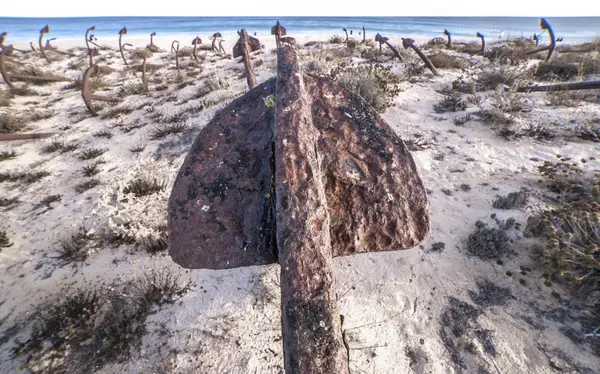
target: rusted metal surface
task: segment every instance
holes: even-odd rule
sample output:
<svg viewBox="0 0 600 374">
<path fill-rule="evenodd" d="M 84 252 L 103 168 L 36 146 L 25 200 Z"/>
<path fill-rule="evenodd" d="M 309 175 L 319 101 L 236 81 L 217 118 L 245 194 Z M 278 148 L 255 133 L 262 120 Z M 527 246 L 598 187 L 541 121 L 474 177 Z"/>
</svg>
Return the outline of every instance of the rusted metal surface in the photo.
<svg viewBox="0 0 600 374">
<path fill-rule="evenodd" d="M 38 44 L 43 57 L 45 58 L 48 63 L 50 63 L 51 62 L 49 58 L 47 56 L 45 52 L 43 47 L 42 40 L 44 35 L 50 32 L 49 25 L 46 25 L 45 27 L 40 30 L 40 35 L 38 40 Z"/>
<path fill-rule="evenodd" d="M 315 126 L 310 96 L 301 73 L 294 48 L 284 44 L 278 51 L 278 66 L 276 104 L 275 153 L 276 235 L 281 270 L 282 316 L 285 372 L 289 373 L 340 374 L 348 373 L 348 357 L 342 340 L 340 315 L 337 306 L 332 268 L 332 243 L 329 231 L 330 217 L 326 200 L 326 173 L 320 161 L 327 156 L 319 151 L 320 132 Z"/>
<path fill-rule="evenodd" d="M 197 53 L 197 46 L 202 44 L 202 42 L 201 38 L 197 36 L 192 42 L 193 47 L 193 57 L 196 62 L 198 62 Z"/>
<path fill-rule="evenodd" d="M 526 86 L 517 88 L 517 92 L 545 92 L 558 91 L 579 90 L 596 89 L 600 89 L 600 81 L 588 81 L 584 82 L 578 82 L 555 84 L 551 85 L 533 86 Z"/>
<path fill-rule="evenodd" d="M 452 46 L 452 41 L 451 34 L 446 28 L 444 31 L 444 35 L 448 36 L 447 37 L 447 41 L 446 46 L 447 48 L 451 48 Z"/>
<path fill-rule="evenodd" d="M 485 52 L 485 37 L 482 33 L 478 32 L 477 31 L 476 36 L 481 39 L 481 50 L 480 52 L 483 56 Z"/>
<path fill-rule="evenodd" d="M 173 52 L 175 53 L 176 63 L 176 67 L 178 74 L 180 73 L 179 58 L 179 41 L 175 40 L 174 40 L 171 45 L 171 52 Z"/>
<path fill-rule="evenodd" d="M 91 93 L 90 86 L 90 78 L 99 71 L 98 65 L 92 65 L 85 71 L 82 82 L 82 97 L 87 108 L 92 116 L 97 116 L 95 109 L 92 102 L 93 100 L 100 101 L 111 102 L 115 102 L 119 100 L 112 97 L 100 95 L 96 95 Z"/>
<path fill-rule="evenodd" d="M 28 134 L 0 134 L 0 141 L 10 141 L 27 140 L 31 140 L 48 138 L 54 135 L 54 133 L 30 133 Z"/>
<path fill-rule="evenodd" d="M 240 38 L 236 44 L 239 44 L 242 51 L 243 60 L 245 67 L 245 71 L 247 82 L 249 89 L 253 89 L 257 84 L 255 75 L 250 55 L 250 42 L 249 37 L 246 30 L 242 29 L 240 34 Z"/>
<path fill-rule="evenodd" d="M 414 44 L 414 40 L 409 38 L 402 38 L 403 46 L 405 49 L 410 48 L 418 55 L 434 75 L 438 76 L 440 75 L 437 70 L 433 65 L 426 55 L 417 47 Z"/>
<path fill-rule="evenodd" d="M 9 88 L 14 88 L 14 86 L 11 81 L 8 73 L 6 68 L 5 59 L 5 51 L 3 50 L 4 51 L 0 51 L 0 74 L 1 74 L 4 81 L 5 81 Z"/>
<path fill-rule="evenodd" d="M 122 37 L 127 34 L 127 30 L 126 27 L 123 27 L 119 32 L 119 47 L 120 53 L 125 64 L 126 65 L 128 66 L 128 64 L 125 58 L 124 53 L 124 46 L 122 43 Z"/>
<path fill-rule="evenodd" d="M 396 48 L 389 42 L 387 37 L 383 36 L 378 33 L 375 38 L 376 42 L 379 42 L 380 46 L 380 54 L 381 52 L 381 48 L 382 44 L 386 44 L 393 52 L 396 57 L 397 57 L 402 63 L 403 59 Z"/>
<path fill-rule="evenodd" d="M 271 28 L 271 35 L 274 35 L 276 39 L 276 44 L 278 49 L 281 45 L 281 37 L 286 35 L 286 28 L 281 25 L 279 21 L 278 20 L 275 26 Z"/>
<path fill-rule="evenodd" d="M 429 233 L 428 203 L 427 196 L 412 159 L 402 141 L 372 108 L 328 78 L 315 78 L 304 75 L 300 68 L 293 38 L 280 38 L 277 78 L 256 87 L 221 111 L 200 133 L 177 176 L 169 202 L 169 252 L 174 261 L 184 267 L 219 269 L 279 262 L 281 266 L 282 310 L 285 373 L 348 374 L 348 352 L 343 342 L 332 267 L 332 257 L 364 252 L 396 250 L 413 247 Z"/>
<path fill-rule="evenodd" d="M 526 55 L 534 54 L 543 51 L 548 50 L 548 54 L 546 60 L 547 62 L 550 59 L 556 46 L 556 38 L 553 30 L 551 26 L 545 18 L 541 18 L 540 24 L 540 28 L 549 32 L 550 45 L 526 53 Z M 538 41 L 540 39 L 536 40 L 536 46 Z"/>
<path fill-rule="evenodd" d="M 8 34 L 7 32 L 4 32 L 0 33 L 0 48 L 4 49 L 5 47 L 4 42 L 5 44 L 6 37 Z"/>
<path fill-rule="evenodd" d="M 233 102 L 214 117 L 201 132 L 193 144 L 177 177 L 168 203 L 169 252 L 175 262 L 187 268 L 223 269 L 244 266 L 269 264 L 277 261 L 274 240 L 274 198 L 272 172 L 273 156 L 271 127 L 274 121 L 274 107 L 264 103 L 275 94 L 275 79 L 271 79 L 255 88 Z"/>
<path fill-rule="evenodd" d="M 216 45 L 218 39 L 222 37 L 222 35 L 218 32 L 214 34 L 213 33 L 212 40 L 212 46 L 211 44 L 212 51 L 217 52 L 219 52 Z"/>
<path fill-rule="evenodd" d="M 95 30 L 95 26 L 92 26 L 86 30 L 85 37 L 86 46 L 88 50 L 91 49 L 90 46 L 90 38 L 89 34 L 90 32 Z"/>
<path fill-rule="evenodd" d="M 99 54 L 98 49 L 95 47 L 88 50 L 87 54 L 89 58 L 89 64 L 90 68 L 93 64 L 94 66 L 94 57 L 97 57 Z"/>
<path fill-rule="evenodd" d="M 149 46 L 151 49 L 156 48 L 156 47 L 153 42 L 153 38 L 156 36 L 156 32 L 152 32 L 150 35 L 150 42 Z"/>
<path fill-rule="evenodd" d="M 248 43 L 249 49 L 249 53 L 251 53 L 257 51 L 261 49 L 261 45 L 259 40 L 256 38 L 251 36 L 247 36 Z M 236 58 L 242 56 L 243 56 L 243 52 L 241 38 L 241 31 L 240 33 L 240 37 L 234 46 L 232 52 L 233 57 Z"/>
</svg>

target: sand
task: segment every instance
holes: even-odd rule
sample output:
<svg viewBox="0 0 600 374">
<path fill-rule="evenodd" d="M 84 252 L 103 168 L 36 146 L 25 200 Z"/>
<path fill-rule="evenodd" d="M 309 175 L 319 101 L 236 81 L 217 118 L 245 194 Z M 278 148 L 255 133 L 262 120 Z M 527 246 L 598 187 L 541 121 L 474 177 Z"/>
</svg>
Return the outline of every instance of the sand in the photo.
<svg viewBox="0 0 600 374">
<path fill-rule="evenodd" d="M 0 163 L 2 171 L 45 170 L 51 174 L 30 185 L 8 182 L 0 183 L 0 197 L 20 199 L 20 204 L 10 209 L 1 209 L 0 229 L 6 230 L 13 245 L 0 251 L 0 373 L 16 372 L 24 358 L 11 359 L 9 349 L 16 338 L 26 339 L 31 328 L 28 318 L 39 308 L 81 288 L 127 289 L 128 282 L 154 269 L 169 269 L 196 285 L 173 305 L 156 306 L 145 322 L 148 331 L 129 359 L 102 367 L 100 373 L 281 373 L 283 365 L 280 316 L 279 265 L 215 271 L 181 269 L 163 252 L 155 256 L 144 250 L 144 239 L 160 237 L 160 226 L 166 224 L 166 204 L 173 181 L 194 139 L 216 112 L 247 89 L 242 63 L 204 51 L 203 71 L 192 77 L 199 69 L 188 56 L 182 59 L 182 78 L 178 80 L 172 53 L 155 53 L 147 62 L 164 66 L 150 76 L 150 93 L 123 97 L 117 106 L 104 104 L 99 117 L 90 117 L 77 89 L 64 89 L 65 82 L 32 87 L 41 96 L 13 97 L 10 107 L 0 107 L 0 112 L 29 117 L 35 112 L 53 111 L 52 117 L 29 123 L 29 132 L 55 132 L 53 139 L 0 143 L 0 150 L 15 151 L 19 156 Z M 404 140 L 423 138 L 427 146 L 412 153 L 430 198 L 432 232 L 420 246 L 404 251 L 364 254 L 334 260 L 344 334 L 349 347 L 351 373 L 592 373 L 600 368 L 600 361 L 582 336 L 584 328 L 572 318 L 555 318 L 558 312 L 570 313 L 568 292 L 559 284 L 544 286 L 543 272 L 533 259 L 532 239 L 524 238 L 522 230 L 508 229 L 513 254 L 503 258 L 502 264 L 468 255 L 464 243 L 478 220 L 496 228 L 492 213 L 501 221 L 513 217 L 524 227 L 528 216 L 548 205 L 537 168 L 544 160 L 555 160 L 557 154 L 576 159 L 600 157 L 598 144 L 566 135 L 570 129 L 600 116 L 600 105 L 588 102 L 567 108 L 546 105 L 546 94 L 528 94 L 530 111 L 519 113 L 519 124 L 557 122 L 558 138 L 540 141 L 529 137 L 507 141 L 476 118 L 459 127 L 453 123 L 454 118 L 479 110 L 473 102 L 463 111 L 437 114 L 432 108 L 443 96 L 438 92 L 460 76 L 480 74 L 490 63 L 480 57 L 461 55 L 474 63 L 464 71 L 443 68 L 437 77 L 428 72 L 401 82 L 402 91 L 382 116 Z M 90 236 L 104 237 L 106 232 L 134 235 L 138 242 L 114 246 L 104 243 L 92 246 L 86 260 L 62 266 L 56 258 L 60 241 L 84 226 Z M 102 94 L 118 96 L 119 88 L 140 83 L 141 75 L 125 68 L 113 40 L 100 42 L 114 49 L 101 51 L 101 63 L 115 70 L 104 78 Z M 77 78 L 88 64 L 83 50 L 75 50 L 75 57 L 65 58 L 47 64 L 35 52 L 15 59 L 58 75 Z M 74 187 L 90 178 L 82 176 L 82 168 L 95 161 L 78 159 L 84 149 L 104 149 L 96 178 L 101 184 L 79 194 Z M 258 83 L 275 75 L 274 41 L 271 36 L 260 35 L 265 48 L 255 56 Z M 131 181 L 145 175 L 165 181 L 164 191 L 136 199 L 122 192 Z M 525 209 L 502 210 L 491 207 L 494 198 L 525 189 L 531 197 Z M 508 296 L 479 306 L 475 297 L 486 280 L 509 291 Z M 177 115 L 186 128 L 183 132 L 152 140 L 154 130 Z M 42 149 L 56 139 L 80 146 L 72 152 L 43 153 Z M 304 49 L 307 60 L 341 45 L 319 44 Z M 402 77 L 406 66 L 386 55 L 384 63 Z M 62 199 L 47 206 L 36 207 L 46 196 L 60 194 Z M 209 79 L 220 83 L 205 95 L 195 98 Z M 112 107 L 128 107 L 132 112 L 105 118 Z M 478 93 L 481 106 L 494 99 L 495 91 Z M 450 345 L 454 344 L 464 367 L 452 361 Z M 171 41 L 158 37 L 155 43 L 167 52 Z M 84 45 L 75 41 L 55 43 L 62 49 Z M 143 39 L 125 39 L 138 48 L 149 43 Z M 229 36 L 223 46 L 230 51 L 236 39 Z M 459 319 L 468 306 L 479 312 Z M 299 44 L 327 36 L 303 36 Z M 113 135 L 109 138 L 93 136 L 104 129 Z M 598 169 L 598 161 L 589 161 L 588 170 Z M 189 34 L 178 37 L 186 47 Z M 136 146 L 145 147 L 140 153 L 130 151 Z M 352 62 L 365 62 L 355 53 Z M 552 296 L 553 291 L 563 296 L 559 300 Z M 522 276 L 521 267 L 532 269 Z"/>
</svg>

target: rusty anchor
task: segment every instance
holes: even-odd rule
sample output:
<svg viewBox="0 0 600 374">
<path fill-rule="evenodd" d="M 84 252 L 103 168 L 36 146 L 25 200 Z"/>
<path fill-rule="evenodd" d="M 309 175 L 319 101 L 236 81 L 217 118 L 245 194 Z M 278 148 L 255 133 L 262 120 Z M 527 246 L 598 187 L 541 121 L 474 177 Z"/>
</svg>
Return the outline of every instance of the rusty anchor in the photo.
<svg viewBox="0 0 600 374">
<path fill-rule="evenodd" d="M 413 248 L 429 234 L 429 207 L 426 192 L 411 156 L 402 141 L 373 108 L 328 78 L 308 76 L 302 72 L 293 38 L 282 38 L 278 54 L 277 76 L 255 87 L 221 111 L 209 122 L 196 139 L 177 176 L 168 204 L 169 252 L 174 261 L 185 268 L 228 269 L 245 266 L 281 263 L 281 302 L 285 373 L 348 374 L 348 351 L 343 342 L 333 269 L 333 257 L 368 252 Z"/>
</svg>

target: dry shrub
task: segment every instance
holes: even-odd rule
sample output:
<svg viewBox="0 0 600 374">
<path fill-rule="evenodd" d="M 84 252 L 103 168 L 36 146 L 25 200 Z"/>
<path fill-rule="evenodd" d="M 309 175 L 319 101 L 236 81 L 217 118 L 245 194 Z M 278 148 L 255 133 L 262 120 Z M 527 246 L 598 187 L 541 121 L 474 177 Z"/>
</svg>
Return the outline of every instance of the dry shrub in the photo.
<svg viewBox="0 0 600 374">
<path fill-rule="evenodd" d="M 556 279 L 565 283 L 582 303 L 593 308 L 600 308 L 600 172 L 585 171 L 583 166 L 567 158 L 562 158 L 555 162 L 547 161 L 538 168 L 543 177 L 541 184 L 557 195 L 556 205 L 528 218 L 525 234 L 543 239 L 544 246 L 540 251 L 538 259 L 540 265 Z"/>
<path fill-rule="evenodd" d="M 434 105 L 434 110 L 438 113 L 452 112 L 461 111 L 465 110 L 467 108 L 467 104 L 459 95 L 453 94 L 445 95 L 438 103 Z"/>
<path fill-rule="evenodd" d="M 355 67 L 339 67 L 333 70 L 331 74 L 332 78 L 354 94 L 360 96 L 370 105 L 378 111 L 381 112 L 393 105 L 394 98 L 400 93 L 400 80 L 391 70 L 391 68 L 376 64 L 366 64 Z"/>
<path fill-rule="evenodd" d="M 527 72 L 501 66 L 499 67 L 495 67 L 486 70 L 479 74 L 476 82 L 476 86 L 478 91 L 492 90 L 495 89 L 502 84 L 510 87 L 517 82 L 517 80 L 525 78 Z"/>
<path fill-rule="evenodd" d="M 19 117 L 15 116 L 10 113 L 2 113 L 0 116 L 0 133 L 4 134 L 20 132 L 26 129 L 27 119 L 24 117 Z"/>
<path fill-rule="evenodd" d="M 130 358 L 133 350 L 141 347 L 142 339 L 147 334 L 146 319 L 158 307 L 173 303 L 193 287 L 192 281 L 183 279 L 170 268 L 149 270 L 121 287 L 99 287 L 95 289 L 79 289 L 53 303 L 41 305 L 32 315 L 31 331 L 25 340 L 16 339 L 10 350 L 12 359 L 25 359 L 21 367 L 32 372 L 57 373 L 92 373 L 102 369 L 109 364 L 124 362 Z"/>
<path fill-rule="evenodd" d="M 577 64 L 560 61 L 555 59 L 549 62 L 543 62 L 538 65 L 536 69 L 534 74 L 537 79 L 545 81 L 569 81 L 577 77 L 579 70 Z"/>
<path fill-rule="evenodd" d="M 167 224 L 167 203 L 170 192 L 170 186 L 176 175 L 178 168 L 170 163 L 152 160 L 144 160 L 130 168 L 113 183 L 108 184 L 102 192 L 98 210 L 98 214 L 104 218 L 105 225 L 104 230 L 107 237 L 115 237 L 124 238 L 142 245 L 159 240 L 164 237 L 163 229 Z M 147 193 L 151 190 L 144 188 L 133 188 L 136 180 L 156 181 L 160 188 L 153 188 L 151 193 Z"/>
<path fill-rule="evenodd" d="M 334 44 L 343 44 L 345 39 L 338 35 L 334 35 L 329 39 L 329 43 Z"/>
<path fill-rule="evenodd" d="M 441 69 L 457 69 L 462 70 L 468 68 L 470 65 L 467 60 L 463 59 L 459 57 L 450 55 L 443 52 L 439 51 L 435 53 L 428 56 L 429 59 L 434 66 L 435 67 Z"/>
</svg>

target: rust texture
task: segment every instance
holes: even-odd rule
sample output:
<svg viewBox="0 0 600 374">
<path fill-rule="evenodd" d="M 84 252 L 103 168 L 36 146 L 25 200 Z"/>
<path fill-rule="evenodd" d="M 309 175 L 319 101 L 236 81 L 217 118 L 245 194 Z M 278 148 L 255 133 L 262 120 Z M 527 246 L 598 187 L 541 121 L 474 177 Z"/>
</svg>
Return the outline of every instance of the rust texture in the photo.
<svg viewBox="0 0 600 374">
<path fill-rule="evenodd" d="M 281 25 L 279 21 L 278 20 L 275 26 L 271 28 L 271 35 L 274 35 L 276 39 L 276 44 L 278 49 L 281 45 L 281 37 L 286 35 L 286 28 Z"/>
<path fill-rule="evenodd" d="M 171 52 L 173 52 L 175 53 L 176 61 L 176 67 L 178 74 L 180 73 L 179 58 L 179 41 L 175 40 L 174 40 L 171 45 Z"/>
<path fill-rule="evenodd" d="M 153 42 L 153 39 L 155 35 L 156 37 L 156 32 L 152 32 L 150 35 L 150 48 L 156 48 L 156 47 Z"/>
<path fill-rule="evenodd" d="M 193 57 L 196 62 L 198 62 L 197 53 L 197 46 L 202 44 L 202 42 L 201 38 L 197 36 L 192 42 L 193 47 Z"/>
<path fill-rule="evenodd" d="M 222 35 L 218 32 L 214 34 L 213 33 L 212 40 L 212 46 L 211 44 L 212 51 L 217 52 L 219 52 L 217 48 L 216 43 L 219 37 L 220 39 Z"/>
<path fill-rule="evenodd" d="M 264 100 L 275 94 L 275 79 L 270 79 L 234 101 L 209 122 L 196 139 L 178 175 L 168 203 L 169 251 L 174 261 L 187 268 L 221 269 L 273 263 L 277 261 L 274 244 L 274 218 L 273 214 L 274 194 L 272 190 L 272 140 L 271 129 L 274 119 L 274 108 L 266 105 Z"/>
<path fill-rule="evenodd" d="M 122 43 L 122 37 L 127 34 L 127 30 L 126 27 L 123 27 L 119 32 L 119 47 L 120 53 L 125 64 L 126 65 L 128 66 L 128 64 L 125 58 L 124 53 L 124 46 Z"/>
<path fill-rule="evenodd" d="M 325 171 L 322 167 L 323 158 L 328 157 L 318 149 L 320 133 L 314 124 L 310 97 L 299 67 L 295 50 L 292 46 L 283 44 L 278 51 L 278 66 L 276 104 L 275 153 L 276 236 L 281 270 L 283 339 L 284 345 L 284 361 L 286 373 L 343 374 L 348 372 L 348 359 L 341 335 L 341 323 L 335 296 L 335 285 L 332 273 L 332 245 L 329 230 L 330 217 L 327 206 L 325 188 Z"/>
<path fill-rule="evenodd" d="M 249 53 L 251 53 L 257 51 L 261 49 L 261 45 L 259 40 L 258 39 L 251 36 L 248 36 L 246 32 L 249 49 Z M 241 34 L 244 30 L 243 29 L 241 33 L 240 31 L 240 37 L 236 43 L 233 48 L 233 58 L 236 58 L 244 55 L 243 50 L 242 45 L 243 47 L 242 41 Z"/>
<path fill-rule="evenodd" d="M 112 97 L 100 95 L 96 95 L 91 93 L 90 86 L 90 78 L 99 71 L 98 65 L 91 65 L 85 72 L 83 77 L 82 86 L 82 97 L 87 108 L 92 116 L 98 116 L 93 105 L 92 100 L 110 102 L 114 102 L 118 101 L 117 99 Z"/>
<path fill-rule="evenodd" d="M 446 46 L 447 48 L 451 48 L 452 46 L 452 41 L 451 34 L 446 28 L 444 31 L 444 35 L 448 36 L 447 37 L 447 41 Z"/>
<path fill-rule="evenodd" d="M 89 34 L 90 32 L 95 30 L 95 26 L 92 26 L 86 30 L 85 37 L 86 46 L 89 51 L 90 48 L 90 38 Z"/>
<path fill-rule="evenodd" d="M 479 32 L 477 32 L 476 36 L 481 39 L 481 40 L 482 45 L 480 54 L 484 55 L 485 51 L 485 36 Z"/>
<path fill-rule="evenodd" d="M 8 141 L 27 140 L 31 140 L 48 138 L 54 135 L 54 133 L 28 133 L 26 134 L 0 134 L 0 141 Z"/>
<path fill-rule="evenodd" d="M 552 85 L 534 86 L 526 86 L 517 88 L 517 92 L 537 92 L 556 91 L 579 90 L 596 89 L 600 89 L 600 81 L 588 81 L 584 82 L 576 82 L 556 84 Z"/>
<path fill-rule="evenodd" d="M 6 68 L 5 59 L 5 51 L 3 50 L 4 51 L 0 51 L 0 73 L 2 77 L 8 86 L 10 88 L 14 88 L 14 86 L 11 81 Z"/>
<path fill-rule="evenodd" d="M 98 50 L 95 46 L 94 48 L 88 50 L 87 54 L 89 58 L 89 62 L 90 68 L 93 64 L 94 66 L 94 57 L 98 56 L 99 54 Z"/>
<path fill-rule="evenodd" d="M 549 32 L 550 45 L 526 53 L 526 55 L 534 54 L 543 51 L 548 50 L 548 54 L 546 59 L 546 63 L 550 59 L 556 46 L 556 38 L 553 30 L 551 26 L 546 19 L 542 18 L 540 22 L 540 28 Z M 536 37 L 536 46 L 539 39 Z"/>
<path fill-rule="evenodd" d="M 249 37 L 246 30 L 242 28 L 240 38 L 236 44 L 240 44 L 241 46 L 243 59 L 245 67 L 245 72 L 249 89 L 253 89 L 257 84 L 254 70 L 252 64 L 250 53 L 250 44 Z"/>
<path fill-rule="evenodd" d="M 47 24 L 45 27 L 40 30 L 40 35 L 38 40 L 38 44 L 43 57 L 45 58 L 48 63 L 50 63 L 51 62 L 49 58 L 47 56 L 44 50 L 43 46 L 42 41 L 44 34 L 49 33 L 50 31 L 49 27 Z"/>
<path fill-rule="evenodd" d="M 427 57 L 419 48 L 414 45 L 414 40 L 409 38 L 402 38 L 403 46 L 405 49 L 409 48 L 413 49 L 422 60 L 434 75 L 438 76 L 440 75 L 429 59 Z"/>
<path fill-rule="evenodd" d="M 429 234 L 428 199 L 414 163 L 402 141 L 379 115 L 360 98 L 355 96 L 328 78 L 313 78 L 302 73 L 293 38 L 280 38 L 282 47 L 278 49 L 278 76 L 254 88 L 224 109 L 201 131 L 178 174 L 168 203 L 169 251 L 174 261 L 184 267 L 220 269 L 279 262 L 281 266 L 282 316 L 285 372 L 308 374 L 348 374 L 348 352 L 343 342 L 332 267 L 333 257 L 363 252 L 397 250 L 414 247 Z"/>
<path fill-rule="evenodd" d="M 381 50 L 382 44 L 386 44 L 393 52 L 396 57 L 397 57 L 402 63 L 403 59 L 396 48 L 389 42 L 389 38 L 383 36 L 378 33 L 375 38 L 376 41 L 379 42 L 380 48 L 380 52 L 381 54 Z"/>
</svg>

